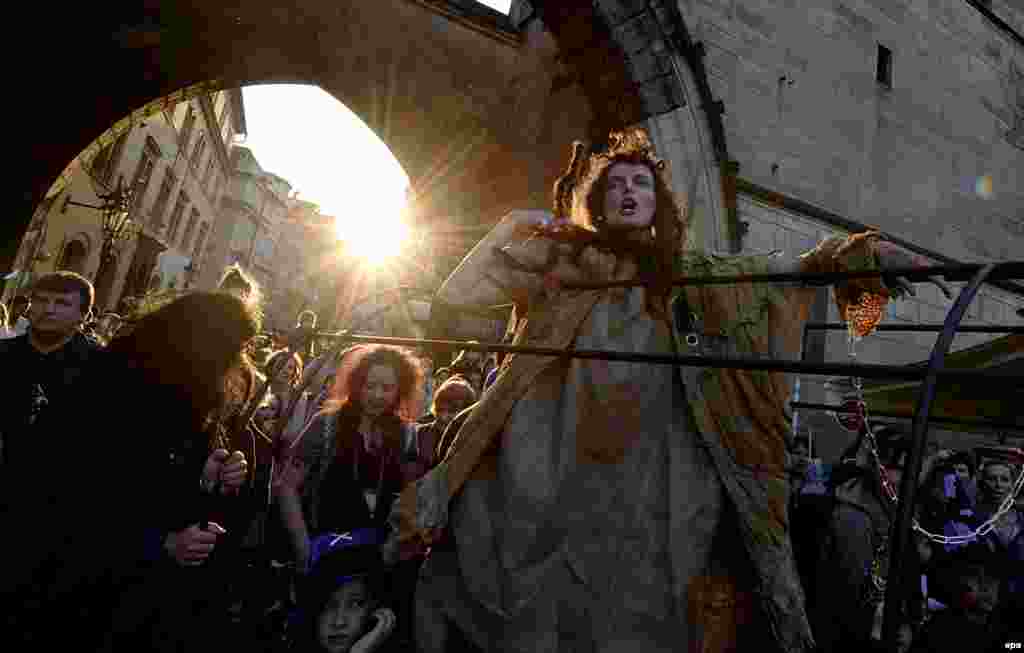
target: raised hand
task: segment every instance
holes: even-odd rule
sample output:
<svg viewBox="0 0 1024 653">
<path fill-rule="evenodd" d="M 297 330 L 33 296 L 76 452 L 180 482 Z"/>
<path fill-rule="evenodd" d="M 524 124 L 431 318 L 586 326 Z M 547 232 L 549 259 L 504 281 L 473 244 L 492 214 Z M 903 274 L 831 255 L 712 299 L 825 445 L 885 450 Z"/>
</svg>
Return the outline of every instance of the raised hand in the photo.
<svg viewBox="0 0 1024 653">
<path fill-rule="evenodd" d="M 206 485 L 213 487 L 220 484 L 222 494 L 237 494 L 244 483 L 248 473 L 248 465 L 243 452 L 237 451 L 230 453 L 225 449 L 219 448 L 210 454 L 204 466 L 202 479 Z"/>
<path fill-rule="evenodd" d="M 276 465 L 272 479 L 272 490 L 275 495 L 288 494 L 299 495 L 307 475 L 308 469 L 303 460 L 298 455 L 291 455 L 284 459 Z"/>
<path fill-rule="evenodd" d="M 352 645 L 349 653 L 371 653 L 379 648 L 387 639 L 394 630 L 396 623 L 396 617 L 392 610 L 388 608 L 382 608 L 374 611 L 373 616 L 376 620 L 375 626 L 364 636 Z"/>
<path fill-rule="evenodd" d="M 930 267 L 932 263 L 922 256 L 913 253 L 887 240 L 880 239 L 877 244 L 880 265 L 883 270 L 890 269 Z M 883 281 L 893 298 L 903 298 L 907 295 L 916 296 L 916 292 L 911 282 L 903 277 L 888 277 L 883 277 Z M 950 286 L 938 276 L 929 277 L 929 282 L 939 288 L 947 299 L 952 299 L 954 294 Z"/>
</svg>

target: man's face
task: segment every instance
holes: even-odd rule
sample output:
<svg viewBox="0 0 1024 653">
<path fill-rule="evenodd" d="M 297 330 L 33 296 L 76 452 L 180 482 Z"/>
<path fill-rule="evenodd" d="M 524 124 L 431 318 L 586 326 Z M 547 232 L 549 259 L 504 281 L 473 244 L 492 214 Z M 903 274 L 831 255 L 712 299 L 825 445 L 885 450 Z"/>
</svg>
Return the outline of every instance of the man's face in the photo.
<svg viewBox="0 0 1024 653">
<path fill-rule="evenodd" d="M 42 290 L 34 291 L 29 317 L 33 331 L 57 334 L 67 334 L 73 332 L 82 322 L 85 317 L 80 294 L 74 291 L 65 293 Z"/>
<path fill-rule="evenodd" d="M 995 500 L 1001 501 L 1006 497 L 1010 490 L 1013 482 L 1012 474 L 1008 465 L 1002 464 L 990 464 L 986 466 L 983 479 L 984 487 L 988 495 Z"/>
</svg>

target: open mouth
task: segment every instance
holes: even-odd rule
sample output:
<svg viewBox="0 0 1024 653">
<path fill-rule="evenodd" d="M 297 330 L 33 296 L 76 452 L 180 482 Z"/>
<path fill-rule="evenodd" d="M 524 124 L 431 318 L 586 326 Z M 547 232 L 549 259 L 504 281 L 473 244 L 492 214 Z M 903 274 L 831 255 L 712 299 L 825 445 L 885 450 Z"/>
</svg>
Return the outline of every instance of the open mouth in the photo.
<svg viewBox="0 0 1024 653">
<path fill-rule="evenodd" d="M 636 214 L 637 205 L 636 201 L 629 198 L 627 198 L 621 201 L 620 208 L 620 213 L 625 216 L 630 216 Z"/>
<path fill-rule="evenodd" d="M 327 636 L 327 644 L 331 647 L 341 647 L 349 643 L 351 639 L 350 635 L 340 634 L 335 635 Z"/>
</svg>

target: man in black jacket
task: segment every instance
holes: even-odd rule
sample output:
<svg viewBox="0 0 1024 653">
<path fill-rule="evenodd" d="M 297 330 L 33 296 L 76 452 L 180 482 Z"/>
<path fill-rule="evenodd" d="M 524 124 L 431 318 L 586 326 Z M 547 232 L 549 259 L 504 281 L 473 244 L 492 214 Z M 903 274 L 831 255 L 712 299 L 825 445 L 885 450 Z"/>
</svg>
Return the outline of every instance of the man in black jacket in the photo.
<svg viewBox="0 0 1024 653">
<path fill-rule="evenodd" d="M 31 445 L 26 428 L 40 417 L 44 404 L 50 412 L 69 406 L 87 365 L 98 349 L 81 332 L 81 328 L 93 305 L 93 286 L 87 279 L 71 272 L 59 272 L 41 277 L 33 288 L 29 318 L 31 326 L 26 334 L 0 342 L 0 364 L 5 372 L 0 381 L 7 408 L 5 421 L 3 459 L 5 469 L 26 461 L 17 459 L 20 451 Z"/>
<path fill-rule="evenodd" d="M 86 399 L 93 392 L 88 381 L 95 363 L 103 353 L 81 333 L 81 327 L 93 304 L 93 286 L 87 279 L 69 271 L 42 276 L 31 289 L 30 329 L 21 336 L 0 342 L 0 396 L 4 396 L 6 412 L 2 427 L 2 449 L 0 455 L 0 523 L 8 537 L 1 538 L 0 555 L 5 591 L 13 592 L 18 600 L 7 605 L 31 606 L 52 602 L 53 594 L 72 581 L 66 572 L 66 558 L 74 552 L 65 546 L 64 540 L 72 529 L 68 523 L 80 514 L 75 498 L 82 496 L 81 474 L 89 469 L 85 453 L 91 440 L 79 431 L 78 422 L 86 410 L 99 410 Z M 20 619 L 23 632 L 28 609 L 19 615 L 10 610 L 5 616 L 12 621 Z"/>
</svg>

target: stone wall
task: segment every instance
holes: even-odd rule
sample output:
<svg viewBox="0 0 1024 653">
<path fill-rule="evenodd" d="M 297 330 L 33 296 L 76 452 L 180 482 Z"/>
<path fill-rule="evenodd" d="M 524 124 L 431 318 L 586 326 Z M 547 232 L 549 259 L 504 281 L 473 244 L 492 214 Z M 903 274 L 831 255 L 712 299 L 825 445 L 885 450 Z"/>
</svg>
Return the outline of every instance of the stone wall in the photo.
<svg viewBox="0 0 1024 653">
<path fill-rule="evenodd" d="M 966 262 L 1024 259 L 1024 152 L 1007 142 L 1006 133 L 1014 121 L 1013 100 L 1024 95 L 1024 50 L 963 0 L 680 0 L 679 6 L 694 38 L 705 45 L 707 74 L 714 96 L 724 102 L 727 154 L 739 163 L 739 177 L 857 222 L 878 227 L 923 248 Z M 749 224 L 743 251 L 772 250 L 805 251 L 841 228 L 740 195 L 738 217 Z M 938 334 L 886 332 L 874 334 L 857 345 L 858 362 L 900 364 L 926 360 Z M 693 134 L 680 133 L 685 108 L 649 121 L 662 153 L 674 165 L 676 192 L 685 192 L 687 175 L 695 160 Z M 951 304 L 931 285 L 918 287 L 918 298 L 891 303 L 885 323 L 942 323 Z M 964 324 L 1020 325 L 1015 311 L 1024 305 L 1024 297 L 987 287 L 969 308 Z M 827 458 L 838 454 L 851 436 L 839 430 L 829 416 L 815 415 L 807 420 L 822 437 L 820 452 Z M 832 330 L 824 338 L 824 361 L 850 361 L 846 332 Z M 800 399 L 813 402 L 834 401 L 822 377 L 804 377 Z M 876 82 L 876 58 L 880 44 L 893 53 L 892 88 Z M 1024 14 L 994 1 L 993 11 L 1019 30 L 1024 26 Z M 973 346 L 997 336 L 958 334 L 952 350 Z M 840 319 L 831 297 L 816 317 L 836 323 Z M 959 435 L 934 430 L 932 436 L 946 444 Z M 695 231 L 708 230 L 698 209 Z"/>
</svg>

